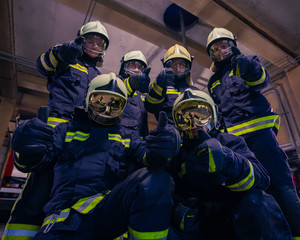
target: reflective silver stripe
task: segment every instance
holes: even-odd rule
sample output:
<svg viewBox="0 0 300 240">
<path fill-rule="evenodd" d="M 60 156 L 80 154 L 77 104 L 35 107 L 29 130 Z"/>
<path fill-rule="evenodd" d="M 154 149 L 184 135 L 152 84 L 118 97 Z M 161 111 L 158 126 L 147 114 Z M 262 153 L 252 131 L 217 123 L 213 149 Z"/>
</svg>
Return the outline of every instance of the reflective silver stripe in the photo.
<svg viewBox="0 0 300 240">
<path fill-rule="evenodd" d="M 45 58 L 45 53 L 43 53 L 40 58 L 42 64 L 44 68 L 48 71 L 54 71 L 54 69 L 48 66 L 45 61 L 44 56 Z"/>
<path fill-rule="evenodd" d="M 30 230 L 13 230 L 9 229 L 11 230 L 4 230 L 3 237 L 15 236 L 19 236 L 20 238 L 20 236 L 25 237 L 23 238 L 21 238 L 25 240 L 26 239 L 30 239 L 35 236 L 38 231 L 39 230 L 34 231 Z M 31 237 L 29 238 L 25 238 L 26 237 Z"/>
<path fill-rule="evenodd" d="M 279 129 L 280 117 L 279 115 L 271 115 L 269 116 L 263 117 L 252 120 L 235 126 L 227 128 L 228 133 L 238 136 L 252 132 L 257 131 L 262 129 L 275 127 L 275 128 Z"/>
<path fill-rule="evenodd" d="M 70 64 L 69 66 L 78 70 L 86 73 L 87 75 L 88 73 L 88 71 L 86 67 L 82 66 L 77 63 L 78 64 L 73 65 L 75 64 Z"/>
<path fill-rule="evenodd" d="M 89 133 L 79 132 L 81 131 L 77 131 L 75 132 L 67 132 L 65 139 L 65 142 L 72 142 L 70 141 L 75 140 L 84 141 L 88 139 L 90 134 Z"/>
<path fill-rule="evenodd" d="M 166 92 L 166 94 L 170 94 L 171 95 L 172 94 L 179 95 L 182 93 L 172 88 L 168 88 Z"/>
<path fill-rule="evenodd" d="M 50 61 L 54 68 L 56 68 L 56 67 L 58 63 L 58 62 L 55 57 L 51 49 L 49 56 Z"/>
<path fill-rule="evenodd" d="M 65 119 L 53 117 L 48 117 L 47 124 L 50 126 L 55 127 L 59 124 L 64 122 L 68 122 L 70 121 Z"/>
<path fill-rule="evenodd" d="M 156 81 L 156 79 L 155 79 L 152 85 L 152 89 L 160 96 L 162 96 L 163 88 L 158 85 Z"/>
<path fill-rule="evenodd" d="M 262 83 L 266 80 L 266 76 L 267 76 L 264 68 L 262 67 L 261 67 L 263 71 L 263 73 L 260 79 L 254 82 L 244 81 L 250 86 L 254 86 L 258 85 Z"/>
<path fill-rule="evenodd" d="M 250 169 L 250 172 L 247 177 L 235 184 L 234 184 L 227 186 L 228 189 L 232 191 L 244 191 L 248 190 L 253 186 L 254 182 L 255 179 L 253 166 L 249 160 L 248 161 Z"/>
</svg>

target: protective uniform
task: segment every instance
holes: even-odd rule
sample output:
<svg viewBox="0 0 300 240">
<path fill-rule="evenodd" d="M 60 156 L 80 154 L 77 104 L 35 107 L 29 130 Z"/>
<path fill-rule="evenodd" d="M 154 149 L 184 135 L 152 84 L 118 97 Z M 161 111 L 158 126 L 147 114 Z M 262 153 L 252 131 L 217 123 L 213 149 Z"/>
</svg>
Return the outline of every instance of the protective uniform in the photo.
<svg viewBox="0 0 300 240">
<path fill-rule="evenodd" d="M 294 237 L 300 237 L 300 203 L 292 178 L 286 155 L 279 146 L 276 137 L 278 131 L 280 118 L 278 114 L 272 112 L 272 108 L 267 100 L 260 92 L 265 87 L 271 82 L 267 71 L 260 62 L 257 56 L 246 56 L 242 54 L 236 46 L 236 38 L 231 32 L 223 28 L 216 28 L 208 35 L 207 46 L 207 51 L 213 60 L 215 73 L 210 79 L 208 85 L 208 91 L 218 107 L 222 115 L 226 131 L 231 134 L 244 137 L 248 146 L 252 152 L 254 152 L 257 158 L 270 174 L 271 184 L 268 191 L 275 197 L 283 211 L 290 225 Z M 227 44 L 227 48 L 223 47 Z"/>
<path fill-rule="evenodd" d="M 183 143 L 178 154 L 169 162 L 169 169 L 175 181 L 175 198 L 176 204 L 173 214 L 173 226 L 168 239 L 242 239 L 267 239 L 292 239 L 291 232 L 284 216 L 277 203 L 272 196 L 264 192 L 269 186 L 269 177 L 266 171 L 248 148 L 243 138 L 225 133 L 220 132 L 217 128 L 217 115 L 213 101 L 208 94 L 198 90 L 186 89 L 174 103 L 173 112 L 174 121 L 183 138 Z"/>
<path fill-rule="evenodd" d="M 154 135 L 150 132 L 149 139 L 142 140 L 138 134 L 134 134 L 118 124 L 126 103 L 126 88 L 121 80 L 112 73 L 96 77 L 90 84 L 86 99 L 88 116 L 84 112 L 71 122 L 60 124 L 54 129 L 44 124 L 37 118 L 24 122 L 15 130 L 12 145 L 15 152 L 15 160 L 19 169 L 26 172 L 44 168 L 53 162 L 54 168 L 53 186 L 51 192 L 51 197 L 43 209 L 46 217 L 41 228 L 33 239 L 112 239 L 120 235 L 128 230 L 129 239 L 166 239 L 172 206 L 172 199 L 171 195 L 172 181 L 169 175 L 163 170 L 153 168 L 152 162 L 156 160 L 151 158 L 152 154 L 161 156 L 165 161 L 177 153 L 181 142 L 178 132 L 171 125 L 166 125 L 167 121 L 166 115 L 162 114 Z M 136 166 L 143 167 L 146 162 L 151 170 L 142 168 L 129 175 L 128 162 L 135 162 Z"/>
<path fill-rule="evenodd" d="M 82 26 L 78 33 L 78 38 L 74 41 L 68 42 L 61 45 L 56 45 L 43 54 L 37 59 L 36 66 L 39 71 L 48 78 L 47 86 L 49 91 L 47 121 L 50 126 L 55 127 L 59 124 L 68 121 L 72 119 L 75 107 L 84 108 L 86 91 L 91 80 L 101 73 L 95 65 L 99 62 L 103 63 L 103 56 L 109 44 L 109 38 L 105 27 L 98 21 L 93 21 Z M 5 234 L 3 239 L 14 240 L 23 237 L 23 239 L 30 239 L 40 227 L 44 217 L 41 213 L 41 209 L 47 200 L 51 189 L 52 169 L 50 168 L 33 172 L 28 175 L 26 183 L 21 193 L 17 199 L 12 210 L 10 218 L 5 228 L 7 236 Z M 97 57 L 91 58 L 86 51 L 88 38 L 95 35 L 103 40 L 103 46 Z M 23 229 L 22 235 L 18 236 L 10 236 L 10 230 L 16 229 L 16 225 L 19 230 Z M 45 184 L 36 184 L 41 182 Z M 32 197 L 35 201 L 31 201 Z"/>
<path fill-rule="evenodd" d="M 176 44 L 169 48 L 166 53 L 163 59 L 162 58 L 164 68 L 152 83 L 149 93 L 146 98 L 145 103 L 145 107 L 148 112 L 155 114 L 157 120 L 158 114 L 160 111 L 164 111 L 168 114 L 169 122 L 173 124 L 172 111 L 172 107 L 174 102 L 179 95 L 187 88 L 197 89 L 192 86 L 192 82 L 190 74 L 193 58 L 187 50 L 182 46 Z M 172 63 L 175 59 L 185 61 L 186 67 L 183 72 L 174 73 Z"/>
<path fill-rule="evenodd" d="M 123 56 L 121 60 L 121 64 L 119 73 L 119 77 L 124 81 L 127 91 L 129 97 L 124 112 L 123 117 L 120 124 L 138 131 L 143 138 L 148 134 L 148 113 L 145 108 L 144 105 L 145 98 L 144 93 L 148 93 L 149 89 L 150 79 L 148 75 L 150 70 L 150 68 L 147 69 L 148 64 L 144 55 L 141 51 L 135 50 L 127 53 Z"/>
</svg>

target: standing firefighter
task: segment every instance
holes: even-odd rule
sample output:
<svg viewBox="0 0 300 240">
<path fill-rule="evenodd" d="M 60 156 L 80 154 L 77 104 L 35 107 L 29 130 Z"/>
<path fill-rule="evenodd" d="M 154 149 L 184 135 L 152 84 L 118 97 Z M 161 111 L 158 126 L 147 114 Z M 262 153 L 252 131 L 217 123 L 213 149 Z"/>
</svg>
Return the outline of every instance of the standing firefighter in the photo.
<svg viewBox="0 0 300 240">
<path fill-rule="evenodd" d="M 208 91 L 219 108 L 222 116 L 226 131 L 231 134 L 244 137 L 251 151 L 254 152 L 257 158 L 269 173 L 271 178 L 271 184 L 268 190 L 278 202 L 285 215 L 290 226 L 295 239 L 300 239 L 300 202 L 292 179 L 292 175 L 287 161 L 287 157 L 277 142 L 276 135 L 278 131 L 280 118 L 278 114 L 272 112 L 272 108 L 267 100 L 260 91 L 270 83 L 269 75 L 267 71 L 260 62 L 257 56 L 246 56 L 238 50 L 235 36 L 229 30 L 222 28 L 214 28 L 207 38 L 207 51 L 213 62 L 212 68 L 215 73 L 210 79 L 208 85 Z"/>
<path fill-rule="evenodd" d="M 42 210 L 46 216 L 40 229 L 33 239 L 53 240 L 60 239 L 113 239 L 128 231 L 129 239 L 167 239 L 168 230 L 172 206 L 172 178 L 161 167 L 165 165 L 168 159 L 175 155 L 179 149 L 181 141 L 179 134 L 173 126 L 168 125 L 166 115 L 162 112 L 159 119 L 157 129 L 151 131 L 144 141 L 136 134 L 119 124 L 127 99 L 127 91 L 125 85 L 114 73 L 100 75 L 93 79 L 89 86 L 86 99 L 86 109 L 76 113 L 72 122 L 59 124 L 56 128 L 52 128 L 36 118 L 23 122 L 15 131 L 12 140 L 12 147 L 15 152 L 15 160 L 20 169 L 24 172 L 31 172 L 54 165 L 53 185 L 49 199 Z M 129 175 L 128 166 L 130 162 L 134 162 L 141 168 Z"/>
</svg>

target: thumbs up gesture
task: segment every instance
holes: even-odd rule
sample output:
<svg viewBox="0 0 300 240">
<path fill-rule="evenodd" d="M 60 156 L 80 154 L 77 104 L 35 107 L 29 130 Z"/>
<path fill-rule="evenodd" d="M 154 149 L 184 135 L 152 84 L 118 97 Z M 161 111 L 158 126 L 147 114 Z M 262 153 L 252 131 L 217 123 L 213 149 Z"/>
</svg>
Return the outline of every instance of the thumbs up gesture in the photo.
<svg viewBox="0 0 300 240">
<path fill-rule="evenodd" d="M 167 162 L 168 158 L 171 158 L 177 154 L 179 150 L 182 141 L 179 133 L 173 125 L 168 124 L 168 118 L 165 112 L 161 111 L 159 114 L 158 124 L 156 129 L 150 131 L 149 136 L 145 137 L 146 144 L 147 150 L 146 156 L 144 159 L 144 165 L 150 168 L 158 168 L 164 166 Z"/>
</svg>

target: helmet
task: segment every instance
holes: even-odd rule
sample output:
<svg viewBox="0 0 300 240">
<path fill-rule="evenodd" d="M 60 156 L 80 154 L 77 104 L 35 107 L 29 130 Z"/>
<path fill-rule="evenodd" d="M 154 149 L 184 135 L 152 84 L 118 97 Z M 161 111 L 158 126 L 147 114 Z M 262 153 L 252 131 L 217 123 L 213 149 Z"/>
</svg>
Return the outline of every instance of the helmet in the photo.
<svg viewBox="0 0 300 240">
<path fill-rule="evenodd" d="M 134 50 L 136 51 L 131 51 L 127 53 L 122 57 L 121 61 L 121 65 L 119 73 L 119 75 L 125 74 L 129 76 L 137 74 L 143 72 L 143 69 L 147 68 L 148 65 L 145 57 L 143 53 L 139 50 Z M 138 62 L 141 66 L 141 72 L 132 71 L 129 66 L 129 62 Z"/>
<path fill-rule="evenodd" d="M 98 35 L 102 38 L 103 38 L 106 44 L 105 45 L 103 49 L 103 50 L 107 50 L 109 43 L 109 37 L 106 28 L 99 22 L 101 21 L 92 21 L 82 26 L 78 33 L 79 36 L 84 36 L 88 34 L 94 34 Z"/>
<path fill-rule="evenodd" d="M 206 47 L 208 55 L 212 58 L 213 61 L 221 61 L 228 57 L 232 55 L 231 48 L 231 46 L 236 46 L 236 39 L 235 35 L 231 32 L 224 28 L 214 28 L 207 38 L 207 42 Z M 215 43 L 219 42 L 223 39 L 223 44 L 221 41 L 222 46 L 219 46 L 219 50 L 221 48 L 222 53 L 218 53 L 224 56 L 217 58 L 214 53 L 215 53 L 214 49 L 212 49 Z"/>
<path fill-rule="evenodd" d="M 169 60 L 172 60 L 172 63 L 174 60 L 178 60 L 182 61 L 177 63 L 181 65 L 186 67 L 176 73 L 176 70 L 174 69 L 173 68 L 177 66 L 172 65 L 172 68 L 173 70 L 175 79 L 179 79 L 185 77 L 190 74 L 191 67 L 193 58 L 187 50 L 187 49 L 182 46 L 175 44 L 175 45 L 169 48 L 166 53 L 163 59 L 162 59 L 164 67 Z"/>
<path fill-rule="evenodd" d="M 92 80 L 89 85 L 86 98 L 86 110 L 91 118 L 96 122 L 102 125 L 113 125 L 120 121 L 127 101 L 127 90 L 122 80 L 118 78 L 115 74 L 111 72 L 112 73 L 99 75 Z"/>
<path fill-rule="evenodd" d="M 214 128 L 218 129 L 217 128 L 217 114 L 214 102 L 212 98 L 207 94 L 203 91 L 187 88 L 183 93 L 178 96 L 173 105 L 172 115 L 176 126 L 180 132 L 183 137 L 196 139 L 198 135 L 198 131 L 201 130 L 208 132 Z"/>
</svg>

